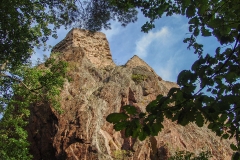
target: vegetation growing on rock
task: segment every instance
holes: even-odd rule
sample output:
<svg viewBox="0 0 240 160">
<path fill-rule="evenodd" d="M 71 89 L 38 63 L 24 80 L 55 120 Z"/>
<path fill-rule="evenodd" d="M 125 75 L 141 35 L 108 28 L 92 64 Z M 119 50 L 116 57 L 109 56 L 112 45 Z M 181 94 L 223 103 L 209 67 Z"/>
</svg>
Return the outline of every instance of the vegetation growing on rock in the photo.
<svg viewBox="0 0 240 160">
<path fill-rule="evenodd" d="M 18 69 L 14 71 L 15 78 L 15 82 L 12 86 L 13 94 L 13 98 L 9 102 L 3 112 L 3 116 L 0 121 L 0 159 L 32 159 L 33 157 L 29 153 L 29 142 L 27 141 L 28 135 L 27 131 L 25 129 L 28 124 L 30 113 L 30 107 L 34 105 L 40 106 L 46 102 L 50 103 L 55 111 L 61 113 L 62 111 L 59 100 L 60 99 L 59 95 L 64 82 L 65 82 L 67 63 L 63 61 L 56 62 L 54 59 L 50 58 L 44 64 L 37 67 L 27 66 L 29 65 L 23 65 Z"/>
<path fill-rule="evenodd" d="M 17 130 L 13 129 L 17 133 L 16 137 L 24 141 L 16 141 L 5 135 L 8 134 L 15 136 L 10 130 L 7 134 L 8 129 L 1 130 L 3 139 L 2 143 L 9 142 L 15 145 L 3 146 L 2 156 L 9 156 L 8 153 L 12 146 L 25 148 L 27 146 L 25 133 L 21 128 L 26 124 L 22 122 L 29 114 L 22 103 L 37 101 L 41 93 L 45 94 L 45 99 L 51 101 L 52 97 L 47 94 L 49 92 L 55 96 L 59 93 L 58 89 L 50 90 L 49 86 L 61 84 L 59 80 L 55 81 L 61 72 L 56 71 L 56 77 L 51 77 L 54 73 L 45 71 L 44 76 L 51 76 L 47 77 L 30 72 L 33 68 L 24 69 L 35 46 L 45 45 L 49 36 L 56 37 L 55 31 L 62 25 L 67 26 L 82 19 L 80 26 L 88 27 L 93 30 L 100 30 L 102 27 L 109 28 L 108 20 L 116 18 L 125 25 L 136 20 L 136 8 L 139 8 L 149 20 L 142 28 L 142 31 L 147 32 L 154 27 L 154 21 L 160 18 L 164 15 L 171 16 L 174 14 L 180 14 L 189 18 L 189 31 L 192 35 L 183 41 L 189 44 L 189 48 L 194 48 L 194 53 L 199 55 L 199 59 L 193 64 L 191 70 L 183 71 L 179 74 L 178 81 L 180 88 L 172 88 L 167 95 L 159 96 L 146 107 L 147 113 L 141 113 L 137 119 L 129 120 L 129 125 L 123 126 L 128 130 L 133 130 L 133 132 L 126 132 L 127 136 L 138 136 L 141 140 L 151 135 L 155 135 L 162 130 L 162 126 L 163 118 L 166 117 L 184 126 L 190 122 L 194 122 L 201 128 L 207 121 L 209 128 L 219 136 L 226 139 L 235 137 L 237 145 L 233 144 L 229 146 L 235 151 L 232 159 L 239 159 L 240 146 L 239 137 L 239 123 L 240 119 L 239 112 L 239 98 L 240 90 L 239 79 L 240 75 L 239 68 L 239 51 L 240 45 L 239 41 L 240 37 L 239 12 L 240 4 L 238 0 L 224 0 L 220 1 L 212 0 L 209 1 L 205 0 L 197 1 L 191 0 L 177 1 L 162 1 L 154 0 L 144 1 L 126 0 L 118 1 L 114 0 L 104 1 L 88 1 L 86 8 L 82 8 L 73 2 L 83 2 L 81 1 L 37 1 L 8 1 L 4 0 L 0 7 L 0 12 L 3 17 L 0 22 L 1 41 L 0 52 L 1 50 L 0 66 L 0 92 L 1 106 L 0 111 L 3 115 L 1 122 L 4 128 L 9 128 L 9 124 L 13 124 Z M 219 45 L 216 49 L 215 54 L 209 55 L 203 55 L 203 46 L 195 41 L 200 34 L 205 37 L 213 36 L 219 41 Z M 23 148 L 22 156 L 17 147 L 13 156 L 20 156 L 27 158 L 29 154 Z M 22 100 L 16 102 L 14 95 L 24 94 L 30 96 L 22 102 Z M 18 110 L 19 114 L 13 115 L 17 105 L 23 107 Z M 14 123 L 4 123 L 8 119 L 13 120 Z M 49 25 L 54 25 L 54 30 L 50 29 Z M 44 88 L 34 88 L 40 84 Z M 131 97 L 132 102 L 136 100 L 136 97 Z M 27 80 L 30 80 L 29 85 L 25 85 Z M 125 114 L 132 114 L 127 109 Z M 196 91 L 197 85 L 200 85 L 200 89 Z M 24 91 L 17 87 L 25 87 Z M 138 121 L 145 122 L 139 125 Z M 136 135 L 136 131 L 142 131 Z M 40 92 L 37 94 L 35 89 Z M 202 91 L 206 88 L 206 92 Z"/>
<path fill-rule="evenodd" d="M 136 74 L 132 74 L 132 77 L 131 77 L 133 81 L 136 81 L 134 82 L 139 83 L 146 80 L 147 78 L 147 76 L 146 75 Z"/>
<path fill-rule="evenodd" d="M 146 108 L 146 113 L 140 113 L 138 118 L 127 122 L 129 125 L 122 128 L 126 131 L 133 130 L 133 132 L 125 132 L 127 136 L 132 136 L 144 139 L 149 136 L 155 135 L 163 129 L 162 124 L 164 117 L 175 121 L 179 124 L 184 126 L 191 122 L 195 122 L 200 128 L 206 123 L 208 123 L 208 128 L 224 139 L 235 138 L 237 145 L 231 144 L 229 147 L 235 151 L 232 158 L 236 160 L 240 158 L 240 134 L 239 130 L 240 126 L 239 105 L 240 87 L 239 82 L 240 74 L 239 69 L 240 29 L 239 19 L 240 15 L 238 10 L 240 7 L 238 0 L 229 1 L 225 0 L 219 1 L 211 0 L 191 1 L 193 0 L 173 1 L 160 1 L 156 0 L 144 1 L 141 0 L 137 1 L 121 1 L 111 0 L 112 4 L 122 8 L 139 8 L 145 16 L 150 19 L 142 27 L 142 31 L 147 32 L 155 27 L 154 21 L 160 18 L 164 15 L 169 16 L 176 14 L 185 15 L 189 20 L 189 31 L 192 35 L 182 41 L 189 44 L 188 48 L 193 48 L 195 54 L 198 54 L 199 58 L 192 66 L 191 70 L 185 70 L 179 73 L 177 82 L 180 88 L 172 88 L 166 96 L 159 95 L 156 100 L 152 101 Z M 219 45 L 216 49 L 216 52 L 211 55 L 203 53 L 203 45 L 197 42 L 197 37 L 200 35 L 204 37 L 213 36 L 219 41 Z M 135 122 L 142 122 L 135 125 Z M 135 131 L 139 131 L 136 136 Z"/>
</svg>

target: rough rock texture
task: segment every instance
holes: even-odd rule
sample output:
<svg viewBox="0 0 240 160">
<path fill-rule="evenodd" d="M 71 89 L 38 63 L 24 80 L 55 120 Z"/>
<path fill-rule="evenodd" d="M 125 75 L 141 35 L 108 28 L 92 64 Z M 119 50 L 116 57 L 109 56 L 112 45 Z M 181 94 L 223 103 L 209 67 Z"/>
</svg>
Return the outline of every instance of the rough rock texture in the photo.
<svg viewBox="0 0 240 160">
<path fill-rule="evenodd" d="M 122 132 L 115 132 L 112 125 L 105 120 L 107 115 L 113 112 L 120 112 L 123 105 L 131 104 L 135 106 L 140 110 L 144 111 L 146 105 L 160 94 L 166 94 L 171 87 L 178 87 L 176 83 L 164 81 L 143 60 L 136 56 L 131 59 L 123 66 L 117 66 L 113 63 L 109 49 L 108 43 L 104 34 L 98 33 L 91 35 L 87 31 L 76 29 L 72 29 L 68 34 L 64 40 L 54 47 L 53 51 L 61 53 L 52 55 L 59 59 L 68 61 L 69 65 L 69 70 L 68 74 L 72 81 L 67 80 L 61 93 L 61 106 L 64 111 L 64 114 L 59 114 L 53 110 L 50 105 L 45 102 L 41 104 L 32 106 L 30 121 L 28 126 L 29 138 L 31 145 L 31 152 L 36 160 L 52 160 L 56 159 L 69 160 L 94 160 L 99 159 L 103 160 L 118 159 L 145 160 L 149 159 L 156 160 L 165 160 L 177 150 L 186 150 L 197 153 L 203 150 L 207 150 L 211 151 L 213 155 L 213 159 L 221 160 L 230 159 L 231 153 L 229 146 L 230 142 L 221 140 L 205 127 L 199 128 L 193 123 L 185 127 L 180 126 L 166 119 L 164 123 L 165 128 L 158 136 L 149 138 L 144 141 L 140 141 L 132 138 L 126 138 Z M 143 75 L 144 79 L 138 81 L 133 79 L 133 75 Z"/>
<path fill-rule="evenodd" d="M 64 40 L 63 40 L 55 46 L 52 50 L 52 52 L 58 52 L 67 54 L 71 53 L 75 53 L 75 52 L 83 54 L 96 66 L 94 67 L 102 68 L 109 65 L 114 66 L 115 64 L 113 63 L 108 42 L 105 35 L 103 33 L 99 32 L 94 33 L 94 34 L 85 30 L 73 29 L 67 34 L 67 35 Z"/>
</svg>

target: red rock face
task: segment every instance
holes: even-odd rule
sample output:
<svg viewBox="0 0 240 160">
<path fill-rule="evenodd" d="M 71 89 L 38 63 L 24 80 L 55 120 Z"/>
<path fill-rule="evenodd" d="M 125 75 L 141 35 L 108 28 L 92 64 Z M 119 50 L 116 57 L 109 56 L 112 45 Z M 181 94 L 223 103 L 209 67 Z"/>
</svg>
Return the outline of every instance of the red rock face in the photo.
<svg viewBox="0 0 240 160">
<path fill-rule="evenodd" d="M 200 128 L 193 124 L 183 127 L 176 124 L 166 119 L 164 123 L 165 128 L 158 136 L 149 138 L 144 141 L 139 141 L 138 139 L 128 138 L 124 137 L 124 132 L 117 132 L 113 130 L 113 126 L 104 119 L 111 113 L 121 111 L 121 107 L 128 104 L 133 105 L 143 112 L 147 104 L 156 98 L 157 95 L 162 94 L 166 95 L 168 91 L 171 87 L 178 87 L 176 83 L 164 81 L 146 63 L 136 56 L 129 60 L 125 66 L 117 66 L 113 63 L 105 35 L 101 33 L 89 36 L 88 32 L 83 30 L 73 29 L 62 42 L 59 43 L 52 51 L 61 53 L 59 55 L 53 54 L 57 59 L 69 61 L 69 70 L 68 75 L 72 80 L 66 82 L 61 93 L 61 106 L 64 111 L 64 114 L 59 114 L 52 109 L 50 104 L 44 103 L 31 106 L 31 114 L 28 127 L 29 139 L 31 143 L 31 152 L 36 160 L 40 159 L 49 160 L 59 159 L 78 160 L 94 160 L 99 159 L 103 160 L 114 159 L 144 160 L 149 159 L 154 159 L 165 160 L 177 150 L 187 150 L 198 154 L 202 149 L 211 151 L 213 155 L 213 159 L 228 159 L 232 153 L 229 147 L 230 142 L 226 141 L 221 141 L 210 131 L 206 127 Z M 136 75 L 141 75 L 145 78 L 136 78 Z"/>
</svg>

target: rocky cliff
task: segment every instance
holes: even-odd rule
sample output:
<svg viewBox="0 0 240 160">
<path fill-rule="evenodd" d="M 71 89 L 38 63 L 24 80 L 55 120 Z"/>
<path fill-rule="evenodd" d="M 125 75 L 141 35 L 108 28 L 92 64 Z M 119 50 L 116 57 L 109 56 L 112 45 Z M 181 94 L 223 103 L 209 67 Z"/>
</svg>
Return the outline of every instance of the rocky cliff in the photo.
<svg viewBox="0 0 240 160">
<path fill-rule="evenodd" d="M 122 106 L 128 104 L 133 105 L 143 112 L 147 104 L 160 94 L 166 94 L 171 87 L 177 87 L 176 83 L 165 81 L 154 72 L 152 68 L 137 56 L 132 57 L 124 66 L 116 66 L 112 60 L 108 42 L 105 35 L 99 32 L 92 34 L 87 31 L 78 29 L 73 29 L 67 34 L 66 38 L 54 47 L 52 56 L 58 59 L 67 61 L 69 64 L 69 70 L 68 75 L 72 81 L 66 81 L 61 93 L 61 107 L 65 113 L 59 114 L 47 102 L 43 102 L 40 106 L 32 106 L 30 119 L 28 127 L 29 139 L 31 143 L 31 152 L 36 160 L 52 160 L 56 159 L 81 160 L 94 160 L 98 159 L 102 160 L 119 159 L 143 160 L 154 159 L 165 160 L 177 150 L 187 150 L 195 153 L 199 153 L 203 150 L 209 150 L 213 155 L 213 159 L 229 159 L 232 153 L 229 148 L 230 142 L 221 140 L 205 127 L 199 128 L 194 124 L 183 127 L 166 119 L 164 123 L 165 129 L 158 136 L 149 138 L 143 141 L 125 137 L 123 132 L 117 132 L 113 130 L 113 126 L 105 120 L 108 115 L 113 112 L 120 112 Z"/>
</svg>

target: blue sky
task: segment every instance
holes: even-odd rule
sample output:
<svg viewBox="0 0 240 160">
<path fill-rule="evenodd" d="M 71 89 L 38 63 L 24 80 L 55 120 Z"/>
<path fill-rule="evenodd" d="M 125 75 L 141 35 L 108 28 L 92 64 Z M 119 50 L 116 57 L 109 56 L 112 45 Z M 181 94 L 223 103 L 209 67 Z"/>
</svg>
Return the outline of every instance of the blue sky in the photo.
<svg viewBox="0 0 240 160">
<path fill-rule="evenodd" d="M 176 15 L 169 17 L 164 17 L 156 21 L 155 25 L 156 25 L 155 29 L 151 30 L 150 32 L 146 33 L 141 32 L 141 26 L 148 20 L 145 18 L 140 13 L 138 16 L 138 21 L 130 24 L 126 27 L 122 27 L 120 23 L 115 22 L 111 22 L 112 26 L 112 30 L 102 30 L 106 35 L 109 42 L 110 47 L 113 59 L 116 64 L 119 65 L 125 64 L 132 56 L 137 55 L 141 58 L 153 68 L 157 74 L 165 80 L 170 81 L 176 82 L 179 72 L 185 69 L 189 70 L 194 61 L 197 59 L 197 55 L 193 54 L 193 49 L 189 50 L 187 48 L 187 44 L 183 43 L 183 39 L 189 36 L 187 20 L 185 17 Z M 205 45 L 204 49 L 205 53 L 214 53 L 216 48 L 218 44 L 214 38 L 201 38 L 201 37 L 197 40 Z M 65 31 L 64 27 L 58 30 L 58 39 L 51 38 L 48 42 L 48 44 L 53 46 L 63 39 L 66 35 L 70 29 L 66 30 Z M 48 57 L 51 51 L 36 50 L 36 54 L 32 55 L 32 60 L 36 61 L 38 57 L 40 58 L 45 53 Z"/>
</svg>

